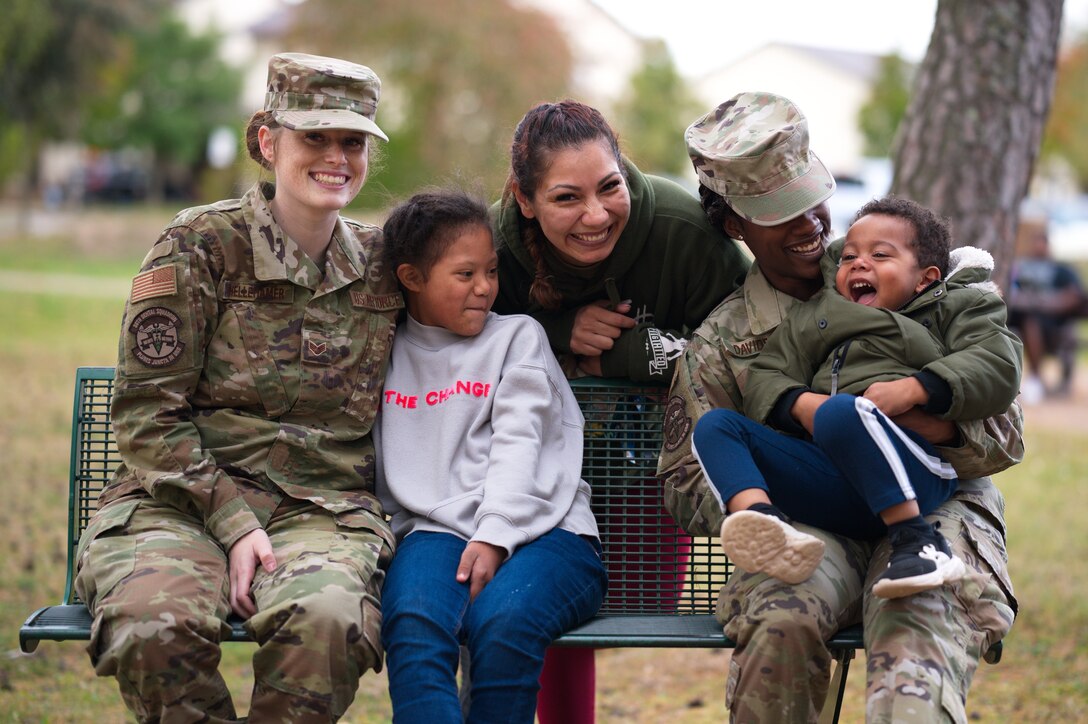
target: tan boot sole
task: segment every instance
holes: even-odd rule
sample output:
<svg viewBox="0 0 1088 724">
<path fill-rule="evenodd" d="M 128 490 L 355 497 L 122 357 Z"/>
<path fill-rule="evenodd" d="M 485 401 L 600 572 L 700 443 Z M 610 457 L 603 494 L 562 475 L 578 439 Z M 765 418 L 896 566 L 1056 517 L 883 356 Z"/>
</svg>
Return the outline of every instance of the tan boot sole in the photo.
<svg viewBox="0 0 1088 724">
<path fill-rule="evenodd" d="M 825 547 L 824 542 L 814 536 L 801 532 L 775 517 L 752 511 L 740 511 L 726 516 L 721 529 L 722 547 L 734 564 L 749 573 L 762 572 L 778 580 L 793 584 L 799 583 L 809 578 L 821 562 Z"/>
</svg>

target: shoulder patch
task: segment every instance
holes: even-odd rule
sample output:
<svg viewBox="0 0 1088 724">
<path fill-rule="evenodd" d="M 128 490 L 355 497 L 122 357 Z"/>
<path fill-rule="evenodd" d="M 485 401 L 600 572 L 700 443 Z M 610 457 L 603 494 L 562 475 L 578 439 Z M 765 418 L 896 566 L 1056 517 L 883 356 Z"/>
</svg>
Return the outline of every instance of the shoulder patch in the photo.
<svg viewBox="0 0 1088 724">
<path fill-rule="evenodd" d="M 162 240 L 155 244 L 149 251 L 141 263 L 141 268 L 156 260 L 164 257 L 171 253 L 173 249 L 173 243 L 169 240 Z"/>
<path fill-rule="evenodd" d="M 688 437 L 692 427 L 692 419 L 686 408 L 685 400 L 680 395 L 673 395 L 668 401 L 664 414 L 664 447 L 666 451 L 672 452 L 678 449 Z"/>
<path fill-rule="evenodd" d="M 166 307 L 149 307 L 136 316 L 129 325 L 128 330 L 132 335 L 133 342 L 132 353 L 145 367 L 160 368 L 171 365 L 180 358 L 186 346 L 180 339 L 181 320 L 176 313 Z"/>
<path fill-rule="evenodd" d="M 163 296 L 171 296 L 177 293 L 177 286 L 176 269 L 174 265 L 168 265 L 151 269 L 139 274 L 133 279 L 130 299 L 130 303 L 136 303 L 146 299 Z"/>
</svg>

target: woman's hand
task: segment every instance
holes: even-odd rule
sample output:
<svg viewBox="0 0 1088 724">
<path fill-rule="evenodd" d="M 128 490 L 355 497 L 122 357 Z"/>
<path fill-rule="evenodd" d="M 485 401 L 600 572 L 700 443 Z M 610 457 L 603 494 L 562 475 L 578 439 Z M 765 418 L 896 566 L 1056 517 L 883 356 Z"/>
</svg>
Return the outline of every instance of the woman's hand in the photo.
<svg viewBox="0 0 1088 724">
<path fill-rule="evenodd" d="M 922 410 L 920 406 L 928 402 L 929 397 L 924 387 L 917 378 L 912 376 L 892 381 L 874 383 L 868 387 L 863 396 L 871 401 L 899 427 L 913 431 L 932 444 L 943 445 L 954 443 L 958 436 L 958 431 L 954 423 Z"/>
<path fill-rule="evenodd" d="M 627 315 L 631 308 L 630 302 L 621 302 L 614 311 L 609 309 L 610 301 L 600 300 L 581 308 L 576 312 L 570 340 L 570 349 L 574 354 L 582 356 L 600 356 L 603 352 L 612 348 L 615 341 L 624 330 L 636 327 L 636 321 Z"/>
<path fill-rule="evenodd" d="M 579 371 L 586 375 L 597 377 L 602 376 L 601 356 L 579 356 L 577 359 L 577 367 Z"/>
<path fill-rule="evenodd" d="M 462 555 L 456 574 L 456 580 L 460 583 L 470 582 L 470 601 L 474 600 L 479 593 L 494 577 L 498 569 L 506 557 L 506 549 L 480 541 L 470 541 Z"/>
<path fill-rule="evenodd" d="M 900 427 L 915 432 L 933 445 L 955 445 L 958 437 L 958 431 L 954 423 L 923 411 L 919 408 L 915 407 L 890 419 Z"/>
<path fill-rule="evenodd" d="M 888 417 L 893 417 L 909 411 L 916 406 L 925 404 L 928 400 L 928 394 L 919 380 L 912 376 L 891 381 L 877 382 L 869 386 L 864 393 L 863 397 L 870 400 Z"/>
<path fill-rule="evenodd" d="M 259 528 L 244 535 L 236 541 L 229 551 L 230 602 L 233 611 L 245 620 L 258 612 L 250 591 L 258 562 L 269 574 L 276 569 L 276 562 L 271 544 L 266 532 Z"/>
</svg>

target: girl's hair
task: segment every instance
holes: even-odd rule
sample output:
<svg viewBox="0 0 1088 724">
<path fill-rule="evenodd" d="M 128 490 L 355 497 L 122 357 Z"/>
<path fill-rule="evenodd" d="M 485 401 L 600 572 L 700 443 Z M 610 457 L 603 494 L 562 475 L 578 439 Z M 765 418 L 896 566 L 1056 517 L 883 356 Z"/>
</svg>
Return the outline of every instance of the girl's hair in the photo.
<svg viewBox="0 0 1088 724">
<path fill-rule="evenodd" d="M 937 266 L 943 279 L 948 272 L 951 237 L 949 222 L 928 208 L 910 199 L 890 195 L 882 198 L 871 200 L 860 208 L 853 218 L 855 222 L 865 216 L 873 214 L 881 214 L 901 219 L 909 223 L 915 229 L 912 245 L 919 267 Z"/>
<path fill-rule="evenodd" d="M 622 173 L 627 174 L 622 159 L 617 135 L 597 109 L 577 101 L 568 99 L 555 103 L 543 103 L 529 110 L 515 129 L 511 150 L 511 170 L 503 191 L 502 204 L 504 208 L 515 202 L 512 185 L 516 182 L 522 194 L 531 199 L 535 196 L 540 180 L 550 168 L 553 153 L 590 142 L 604 141 L 612 152 Z M 535 277 L 529 292 L 530 299 L 546 309 L 554 310 L 560 308 L 562 297 L 553 285 L 551 276 L 546 265 L 541 244 L 548 243 L 536 219 L 522 219 L 522 240 L 535 265 Z"/>
<path fill-rule="evenodd" d="M 426 279 L 433 267 L 465 228 L 477 226 L 490 230 L 490 220 L 487 206 L 483 201 L 462 191 L 437 189 L 418 193 L 392 209 L 383 227 L 384 244 L 381 259 L 386 269 L 393 275 L 401 264 L 412 264 Z"/>
</svg>

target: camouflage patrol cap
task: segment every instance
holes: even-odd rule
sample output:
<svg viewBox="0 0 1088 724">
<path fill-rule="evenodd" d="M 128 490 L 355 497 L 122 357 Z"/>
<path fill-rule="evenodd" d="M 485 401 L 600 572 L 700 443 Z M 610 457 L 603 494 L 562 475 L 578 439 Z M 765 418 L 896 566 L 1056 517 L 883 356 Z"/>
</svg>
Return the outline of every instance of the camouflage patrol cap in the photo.
<svg viewBox="0 0 1088 724">
<path fill-rule="evenodd" d="M 684 134 L 687 147 L 700 182 L 723 197 L 738 214 L 756 225 L 773 226 L 794 218 L 829 198 L 835 190 L 834 179 L 816 155 L 810 151 L 807 120 L 798 108 L 786 98 L 765 92 L 746 92 L 735 96 L 690 125 Z"/>
<path fill-rule="evenodd" d="M 369 67 L 338 59 L 299 53 L 280 53 L 269 60 L 267 90 L 264 110 L 273 112 L 278 123 L 292 130 L 331 129 L 357 130 L 388 141 L 387 137 L 373 120 L 380 95 L 381 81 Z"/>
</svg>

